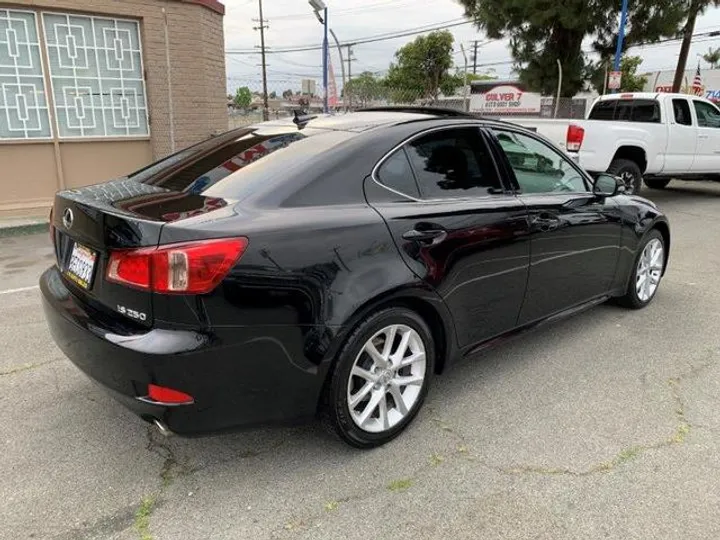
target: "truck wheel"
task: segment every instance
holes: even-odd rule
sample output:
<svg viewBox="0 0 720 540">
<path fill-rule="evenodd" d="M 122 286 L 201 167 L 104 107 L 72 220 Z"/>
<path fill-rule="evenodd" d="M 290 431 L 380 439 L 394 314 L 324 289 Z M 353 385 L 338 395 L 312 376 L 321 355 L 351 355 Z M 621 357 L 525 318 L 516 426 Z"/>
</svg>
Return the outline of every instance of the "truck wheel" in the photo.
<svg viewBox="0 0 720 540">
<path fill-rule="evenodd" d="M 625 194 L 637 194 L 641 191 L 642 185 L 642 172 L 639 166 L 633 161 L 626 159 L 614 159 L 607 171 L 610 174 L 621 178 L 625 185 Z"/>
<path fill-rule="evenodd" d="M 669 183 L 671 179 L 667 178 L 644 178 L 644 182 L 646 186 L 652 189 L 664 189 Z"/>
</svg>

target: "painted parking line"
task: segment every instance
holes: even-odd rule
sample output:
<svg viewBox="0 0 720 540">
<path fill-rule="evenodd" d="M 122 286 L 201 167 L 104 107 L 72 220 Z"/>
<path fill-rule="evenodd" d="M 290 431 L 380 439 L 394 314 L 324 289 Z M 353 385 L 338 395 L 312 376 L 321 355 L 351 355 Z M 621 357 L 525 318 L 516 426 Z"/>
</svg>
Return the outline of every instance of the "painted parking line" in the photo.
<svg viewBox="0 0 720 540">
<path fill-rule="evenodd" d="M 36 285 L 32 286 L 3 290 L 0 291 L 0 295 L 12 294 L 17 293 L 29 291 L 39 289 L 39 285 Z"/>
</svg>

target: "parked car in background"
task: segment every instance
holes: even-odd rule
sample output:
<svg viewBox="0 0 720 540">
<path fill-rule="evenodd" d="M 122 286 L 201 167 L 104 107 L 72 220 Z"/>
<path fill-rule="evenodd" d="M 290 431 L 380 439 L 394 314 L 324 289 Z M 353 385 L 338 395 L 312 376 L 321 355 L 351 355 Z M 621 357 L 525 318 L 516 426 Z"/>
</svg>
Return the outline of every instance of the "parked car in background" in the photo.
<svg viewBox="0 0 720 540">
<path fill-rule="evenodd" d="M 416 417 L 434 374 L 502 337 L 613 298 L 634 309 L 651 303 L 666 267 L 671 235 L 666 217 L 647 199 L 621 194 L 616 178 L 601 174 L 594 180 L 559 150 L 534 133 L 512 124 L 480 120 L 450 111 L 381 109 L 342 115 L 269 122 L 238 129 L 183 150 L 123 179 L 57 193 L 50 225 L 57 261 L 40 279 L 45 312 L 54 340 L 71 361 L 133 411 L 165 432 L 194 433 L 320 416 L 349 444 L 368 449 L 396 437 Z"/>
<path fill-rule="evenodd" d="M 626 93 L 601 96 L 593 105 L 586 120 L 518 120 L 519 124 L 534 129 L 565 149 L 586 170 L 593 174 L 605 172 L 622 177 L 627 193 L 639 193 L 643 182 L 650 188 L 663 189 L 671 179 L 690 180 L 720 180 L 720 109 L 708 99 L 683 94 Z"/>
</svg>

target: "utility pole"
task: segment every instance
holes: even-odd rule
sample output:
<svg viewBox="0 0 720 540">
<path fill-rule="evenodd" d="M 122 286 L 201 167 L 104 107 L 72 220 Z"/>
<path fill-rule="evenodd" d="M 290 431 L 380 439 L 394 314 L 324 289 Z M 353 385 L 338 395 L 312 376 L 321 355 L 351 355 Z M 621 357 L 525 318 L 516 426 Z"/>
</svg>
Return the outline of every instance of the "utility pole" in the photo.
<svg viewBox="0 0 720 540">
<path fill-rule="evenodd" d="M 268 22 L 263 18 L 263 11 L 262 0 L 259 0 L 259 19 L 252 19 L 260 24 L 253 29 L 260 31 L 261 42 L 262 72 L 263 94 L 263 121 L 268 121 L 269 119 L 267 83 L 266 68 L 266 51 L 264 33 L 265 28 L 266 29 L 270 27 L 264 23 Z"/>
<path fill-rule="evenodd" d="M 679 55 L 678 61 L 674 78 L 672 91 L 676 93 L 680 91 L 685 70 L 688 56 L 692 40 L 696 19 L 700 8 L 698 0 L 691 0 L 687 22 L 683 30 L 683 39 Z"/>
<path fill-rule="evenodd" d="M 346 59 L 348 66 L 348 77 L 347 79 L 349 83 L 352 78 L 352 61 L 356 59 L 353 56 L 352 44 L 347 44 L 347 59 Z M 349 89 L 345 90 L 348 102 L 348 108 L 352 108 L 352 85 L 349 85 Z"/>
<path fill-rule="evenodd" d="M 478 40 L 474 40 L 474 50 L 472 58 L 473 62 L 473 72 L 474 76 L 477 72 L 477 68 L 478 52 L 479 41 Z"/>
</svg>

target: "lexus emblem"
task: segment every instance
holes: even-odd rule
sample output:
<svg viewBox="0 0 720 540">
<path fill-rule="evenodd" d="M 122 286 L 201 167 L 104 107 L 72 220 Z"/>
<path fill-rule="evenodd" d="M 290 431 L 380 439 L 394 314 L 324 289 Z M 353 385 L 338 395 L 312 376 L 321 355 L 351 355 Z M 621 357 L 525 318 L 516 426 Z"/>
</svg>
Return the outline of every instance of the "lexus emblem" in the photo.
<svg viewBox="0 0 720 540">
<path fill-rule="evenodd" d="M 73 211 L 69 208 L 66 208 L 63 214 L 62 221 L 64 226 L 68 229 L 72 227 L 74 219 L 74 215 Z"/>
</svg>

